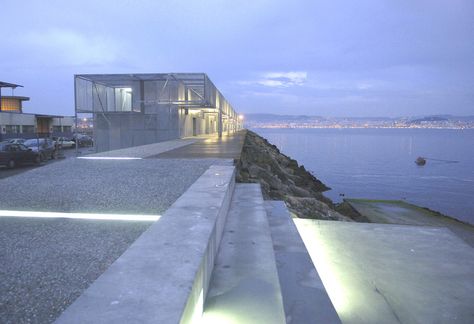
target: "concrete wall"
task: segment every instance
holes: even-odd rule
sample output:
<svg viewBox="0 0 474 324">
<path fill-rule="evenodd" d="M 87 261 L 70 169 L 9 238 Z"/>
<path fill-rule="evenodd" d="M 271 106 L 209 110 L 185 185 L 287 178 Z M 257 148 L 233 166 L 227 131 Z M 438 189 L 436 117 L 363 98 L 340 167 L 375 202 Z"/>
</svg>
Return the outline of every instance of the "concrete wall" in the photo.
<svg viewBox="0 0 474 324">
<path fill-rule="evenodd" d="M 31 114 L 12 113 L 4 112 L 0 112 L 0 125 L 4 126 L 5 125 L 30 125 L 35 126 L 36 124 L 36 119 L 35 115 Z"/>
<path fill-rule="evenodd" d="M 173 106 L 157 105 L 145 105 L 144 109 L 145 113 L 133 113 L 129 112 L 117 113 L 96 114 L 94 134 L 97 150 L 99 152 L 154 143 L 169 140 L 176 139 L 180 137 L 178 125 L 178 111 Z"/>
<path fill-rule="evenodd" d="M 23 128 L 23 126 L 31 126 L 36 127 L 31 131 L 27 133 L 32 135 L 36 131 L 37 123 L 37 116 L 34 114 L 12 113 L 6 112 L 0 112 L 0 134 L 6 134 L 6 125 L 12 125 L 19 126 L 15 137 L 21 136 L 21 134 L 26 132 Z M 62 117 L 46 117 L 42 119 L 49 119 L 49 130 L 54 126 L 60 126 L 62 132 L 67 130 L 62 128 L 65 126 L 69 128 L 69 132 L 74 125 L 74 121 L 73 117 L 67 116 Z"/>
</svg>

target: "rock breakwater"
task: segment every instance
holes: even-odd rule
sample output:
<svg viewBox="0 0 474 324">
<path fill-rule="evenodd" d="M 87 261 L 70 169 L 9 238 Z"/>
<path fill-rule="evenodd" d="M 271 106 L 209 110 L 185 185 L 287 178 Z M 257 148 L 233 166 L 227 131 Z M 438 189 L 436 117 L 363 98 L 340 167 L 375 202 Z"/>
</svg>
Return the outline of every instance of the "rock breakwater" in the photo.
<svg viewBox="0 0 474 324">
<path fill-rule="evenodd" d="M 236 162 L 237 170 L 237 182 L 252 183 L 260 183 L 264 199 L 271 200 L 284 200 L 290 211 L 300 218 L 308 218 L 330 220 L 351 221 L 351 219 L 337 212 L 331 200 L 323 196 L 321 193 L 330 189 L 295 160 L 281 153 L 277 147 L 269 142 L 264 138 L 251 131 L 247 131 L 240 160 Z"/>
</svg>

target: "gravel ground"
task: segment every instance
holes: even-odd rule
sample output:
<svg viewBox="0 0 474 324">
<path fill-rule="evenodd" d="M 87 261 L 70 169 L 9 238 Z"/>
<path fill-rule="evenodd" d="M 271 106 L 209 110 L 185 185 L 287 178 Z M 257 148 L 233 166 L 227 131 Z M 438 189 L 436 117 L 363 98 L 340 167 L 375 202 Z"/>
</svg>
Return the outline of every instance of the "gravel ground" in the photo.
<svg viewBox="0 0 474 324">
<path fill-rule="evenodd" d="M 106 213 L 141 214 L 161 214 L 211 165 L 217 161 L 211 159 L 199 160 L 181 159 L 166 160 L 156 159 L 130 160 L 93 160 L 67 159 L 60 162 L 50 164 L 24 172 L 15 176 L 2 179 L 0 189 L 0 209 L 11 210 Z"/>
<path fill-rule="evenodd" d="M 50 323 L 90 285 L 98 276 L 104 272 L 151 223 L 143 222 L 102 221 L 59 219 L 33 219 L 4 217 L 0 219 L 0 323 Z"/>
<path fill-rule="evenodd" d="M 0 323 L 50 323 L 121 255 L 151 223 L 147 222 L 138 222 L 0 217 Z M 133 160 L 84 160 L 71 158 L 32 169 L 1 180 L 0 193 L 0 208 L 4 210 L 18 210 L 142 214 L 162 214 L 210 165 L 224 162 L 210 159 L 200 160 L 165 160 L 155 159 Z"/>
</svg>

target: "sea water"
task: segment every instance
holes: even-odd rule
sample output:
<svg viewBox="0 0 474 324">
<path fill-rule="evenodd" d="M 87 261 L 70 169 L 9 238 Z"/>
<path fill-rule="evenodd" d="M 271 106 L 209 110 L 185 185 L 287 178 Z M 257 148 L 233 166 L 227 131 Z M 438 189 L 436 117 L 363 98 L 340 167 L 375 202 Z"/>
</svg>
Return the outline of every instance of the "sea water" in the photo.
<svg viewBox="0 0 474 324">
<path fill-rule="evenodd" d="M 435 210 L 463 221 L 474 224 L 474 129 L 455 130 L 451 129 L 253 129 L 257 133 L 266 138 L 283 152 L 296 160 L 333 190 L 324 193 L 335 202 L 339 202 L 344 198 L 395 199 L 402 200 Z M 420 156 L 427 157 L 426 166 L 419 166 L 413 162 Z"/>
</svg>

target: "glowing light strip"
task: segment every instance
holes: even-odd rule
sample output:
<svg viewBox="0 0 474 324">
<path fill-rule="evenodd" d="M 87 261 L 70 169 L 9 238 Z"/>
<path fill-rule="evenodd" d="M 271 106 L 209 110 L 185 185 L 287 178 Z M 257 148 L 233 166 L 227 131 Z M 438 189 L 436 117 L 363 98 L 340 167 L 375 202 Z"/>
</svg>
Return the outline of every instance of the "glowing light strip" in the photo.
<svg viewBox="0 0 474 324">
<path fill-rule="evenodd" d="M 82 159 L 99 160 L 139 160 L 143 158 L 135 157 L 94 157 L 96 156 L 92 157 L 93 156 L 89 157 L 85 156 L 86 157 L 77 157 L 78 159 Z"/>
<path fill-rule="evenodd" d="M 22 211 L 6 210 L 0 210 L 0 217 L 14 217 L 37 218 L 58 218 L 81 219 L 99 220 L 138 221 L 149 221 L 151 222 L 156 221 L 162 216 L 158 215 L 143 215 L 121 214 L 108 214 L 86 213 L 75 213 L 53 212 Z"/>
<path fill-rule="evenodd" d="M 323 236 L 319 234 L 317 227 L 317 221 L 313 220 L 299 219 L 293 219 L 299 233 L 306 247 L 311 259 L 314 264 L 328 294 L 339 316 L 342 316 L 355 310 L 351 308 L 351 298 L 349 288 L 344 284 L 343 279 L 349 277 L 349 274 L 345 274 L 343 269 L 340 269 L 334 261 L 333 253 L 339 253 L 337 249 L 331 245 L 331 241 L 325 240 Z"/>
</svg>

